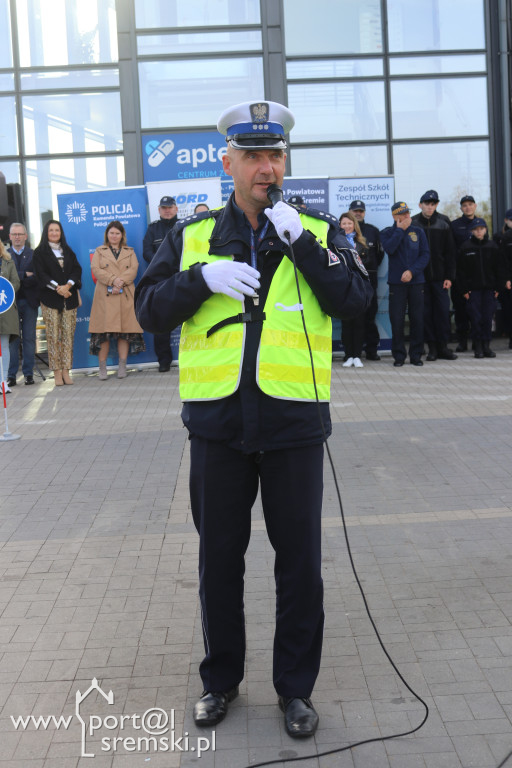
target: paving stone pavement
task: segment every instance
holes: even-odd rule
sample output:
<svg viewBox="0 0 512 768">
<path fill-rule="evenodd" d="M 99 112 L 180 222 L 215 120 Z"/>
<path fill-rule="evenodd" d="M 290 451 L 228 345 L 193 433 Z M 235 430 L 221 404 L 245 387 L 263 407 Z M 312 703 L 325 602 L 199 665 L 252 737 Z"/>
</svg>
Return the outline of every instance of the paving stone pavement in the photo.
<svg viewBox="0 0 512 768">
<path fill-rule="evenodd" d="M 116 768 L 147 765 L 153 768 L 244 768 L 262 761 L 308 756 L 354 742 L 407 731 L 421 723 L 423 709 L 393 671 L 372 630 L 350 564 L 330 467 L 326 461 L 324 517 L 325 644 L 321 671 L 313 698 L 322 719 L 315 738 L 299 744 L 285 734 L 270 676 L 274 605 L 273 558 L 258 503 L 254 511 L 253 533 L 247 559 L 246 597 L 248 652 L 246 677 L 225 721 L 213 733 L 196 730 L 189 713 L 202 688 L 196 671 L 203 652 L 197 593 L 197 541 L 188 502 L 188 443 L 181 423 L 176 367 L 166 374 L 131 367 L 127 379 L 99 381 L 96 374 L 75 374 L 75 385 L 55 388 L 51 379 L 26 388 L 21 381 L 8 398 L 9 429 L 22 439 L 0 443 L 0 765 L 4 768 Z M 333 364 L 333 434 L 329 444 L 340 485 L 352 554 L 375 621 L 387 649 L 409 684 L 428 704 L 431 714 L 425 726 L 413 736 L 369 744 L 341 754 L 286 764 L 314 768 L 495 768 L 512 749 L 512 353 L 503 339 L 495 341 L 495 360 L 476 360 L 468 353 L 456 360 L 394 369 L 389 356 L 356 370 Z M 172 751 L 154 750 L 148 731 L 163 733 L 163 711 L 178 743 Z M 85 695 L 95 678 L 111 704 L 94 687 L 76 712 L 78 691 Z M 11 718 L 64 717 L 38 726 Z M 215 747 L 198 754 L 215 737 Z"/>
</svg>

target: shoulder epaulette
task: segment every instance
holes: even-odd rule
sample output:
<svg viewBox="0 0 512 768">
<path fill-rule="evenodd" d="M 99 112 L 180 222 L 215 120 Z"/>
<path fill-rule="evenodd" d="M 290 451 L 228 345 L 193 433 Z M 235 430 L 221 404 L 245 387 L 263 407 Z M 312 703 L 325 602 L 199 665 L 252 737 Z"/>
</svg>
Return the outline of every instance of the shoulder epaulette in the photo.
<svg viewBox="0 0 512 768">
<path fill-rule="evenodd" d="M 211 209 L 207 211 L 189 215 L 189 216 L 182 219 L 178 219 L 174 228 L 174 229 L 179 230 L 193 223 L 204 220 L 208 218 L 217 218 L 223 208 L 218 208 L 216 209 Z"/>
<path fill-rule="evenodd" d="M 307 206 L 305 210 L 299 206 L 295 206 L 291 204 L 298 212 L 319 219 L 324 220 L 334 225 L 338 225 L 338 219 L 333 215 L 328 212 L 313 208 L 308 207 Z"/>
</svg>

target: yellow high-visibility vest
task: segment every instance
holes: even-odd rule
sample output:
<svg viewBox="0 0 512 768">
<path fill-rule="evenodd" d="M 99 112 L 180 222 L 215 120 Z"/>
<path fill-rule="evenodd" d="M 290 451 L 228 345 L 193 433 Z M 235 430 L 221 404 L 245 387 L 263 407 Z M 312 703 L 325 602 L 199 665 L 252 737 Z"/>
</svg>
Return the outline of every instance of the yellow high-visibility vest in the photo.
<svg viewBox="0 0 512 768">
<path fill-rule="evenodd" d="M 193 316 L 182 325 L 179 356 L 180 394 L 182 401 L 193 401 L 225 398 L 235 392 L 239 385 L 245 344 L 246 322 L 236 322 L 220 328 L 207 337 L 208 331 L 219 322 L 243 312 L 243 303 L 217 292 L 207 299 Z M 272 280 L 263 311 L 265 315 L 263 322 L 257 364 L 257 384 L 264 393 L 279 399 L 310 401 L 316 399 L 309 352 L 302 321 L 293 265 L 289 258 L 284 256 Z M 298 276 L 305 320 L 313 356 L 316 383 L 319 401 L 328 401 L 330 397 L 332 346 L 332 327 L 330 317 L 324 313 L 302 274 L 298 270 Z M 183 231 L 183 248 L 180 270 L 187 270 L 196 262 L 209 263 L 234 257 L 208 254 L 210 237 L 215 225 L 213 217 L 186 226 Z M 313 233 L 323 247 L 327 247 L 328 222 L 300 213 L 303 226 Z"/>
</svg>

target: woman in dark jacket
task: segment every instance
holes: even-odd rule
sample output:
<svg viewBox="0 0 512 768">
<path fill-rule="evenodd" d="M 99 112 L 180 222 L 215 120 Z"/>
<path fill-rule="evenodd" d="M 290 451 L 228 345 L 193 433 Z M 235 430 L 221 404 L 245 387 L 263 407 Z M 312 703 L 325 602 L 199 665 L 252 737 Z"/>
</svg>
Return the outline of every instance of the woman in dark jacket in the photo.
<svg viewBox="0 0 512 768">
<path fill-rule="evenodd" d="M 51 219 L 45 224 L 39 245 L 34 249 L 33 260 L 34 271 L 38 280 L 42 312 L 45 325 L 48 350 L 49 366 L 54 372 L 55 385 L 74 384 L 69 373 L 72 366 L 74 337 L 79 296 L 78 290 L 81 286 L 81 278 L 82 270 L 76 256 L 67 243 L 60 222 Z"/>
<path fill-rule="evenodd" d="M 353 367 L 362 368 L 363 364 L 361 360 L 364 338 L 365 318 L 363 314 L 355 318 L 342 321 L 342 340 L 345 356 L 343 367 Z M 339 221 L 340 225 L 351 245 L 358 253 L 364 265 L 366 265 L 368 258 L 368 249 L 366 240 L 361 231 L 359 224 L 352 211 L 341 214 Z"/>
</svg>

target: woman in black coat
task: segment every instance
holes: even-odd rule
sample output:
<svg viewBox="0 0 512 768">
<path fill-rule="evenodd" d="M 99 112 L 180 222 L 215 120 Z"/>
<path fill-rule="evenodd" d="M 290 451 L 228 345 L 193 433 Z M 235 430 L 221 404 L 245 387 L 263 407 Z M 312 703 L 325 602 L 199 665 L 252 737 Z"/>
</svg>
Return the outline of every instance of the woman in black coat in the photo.
<svg viewBox="0 0 512 768">
<path fill-rule="evenodd" d="M 72 366 L 74 337 L 79 296 L 78 290 L 81 286 L 82 269 L 75 254 L 68 245 L 60 222 L 51 219 L 45 224 L 39 245 L 34 249 L 33 260 L 34 272 L 39 284 L 41 307 L 45 325 L 48 350 L 49 366 L 54 372 L 55 385 L 74 384 L 69 373 Z"/>
</svg>

